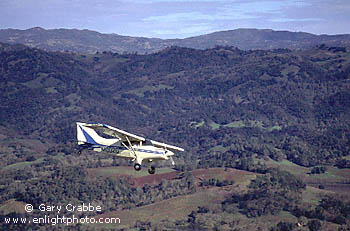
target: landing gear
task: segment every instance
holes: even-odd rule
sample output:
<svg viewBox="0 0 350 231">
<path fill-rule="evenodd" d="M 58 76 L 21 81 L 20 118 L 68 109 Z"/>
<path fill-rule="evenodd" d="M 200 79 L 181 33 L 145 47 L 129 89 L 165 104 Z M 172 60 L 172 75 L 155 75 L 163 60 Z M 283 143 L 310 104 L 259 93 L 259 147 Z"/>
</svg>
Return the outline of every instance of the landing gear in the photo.
<svg viewBox="0 0 350 231">
<path fill-rule="evenodd" d="M 148 173 L 150 174 L 154 174 L 155 172 L 155 167 L 153 166 L 151 166 L 149 170 L 148 168 Z"/>
<path fill-rule="evenodd" d="M 134 168 L 136 171 L 140 171 L 141 169 L 141 165 L 136 163 L 134 166 Z"/>
</svg>

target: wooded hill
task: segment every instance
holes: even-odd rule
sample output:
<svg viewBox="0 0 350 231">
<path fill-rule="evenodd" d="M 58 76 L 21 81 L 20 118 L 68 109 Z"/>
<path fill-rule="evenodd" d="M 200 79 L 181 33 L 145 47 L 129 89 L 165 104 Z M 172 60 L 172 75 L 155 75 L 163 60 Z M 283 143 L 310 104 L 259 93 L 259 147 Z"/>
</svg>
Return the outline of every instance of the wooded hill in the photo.
<svg viewBox="0 0 350 231">
<path fill-rule="evenodd" d="M 91 53 L 107 51 L 122 53 L 130 53 L 134 52 L 141 53 L 153 53 L 171 46 L 175 46 L 199 49 L 204 49 L 213 48 L 216 46 L 235 46 L 242 50 L 261 49 L 266 50 L 270 49 L 285 48 L 293 49 L 310 48 L 323 43 L 332 46 L 350 46 L 350 34 L 336 35 L 318 35 L 302 32 L 278 31 L 267 29 L 250 29 L 246 28 L 224 31 L 220 31 L 208 34 L 181 39 L 165 39 L 124 36 L 116 34 L 105 34 L 89 30 L 65 29 L 56 29 L 46 30 L 39 27 L 35 27 L 27 30 L 5 29 L 0 30 L 0 42 L 9 43 L 17 43 L 50 51 L 55 51 L 83 53 Z"/>
<path fill-rule="evenodd" d="M 276 160 L 287 159 L 302 166 L 312 166 L 322 164 L 334 164 L 344 156 L 349 155 L 350 71 L 350 57 L 345 48 L 321 46 L 312 49 L 297 51 L 283 49 L 264 51 L 244 51 L 231 47 L 218 47 L 206 50 L 172 47 L 156 53 L 146 55 L 120 54 L 108 52 L 92 55 L 78 55 L 47 52 L 18 45 L 1 44 L 0 51 L 1 100 L 0 121 L 2 142 L 8 148 L 3 148 L 1 157 L 3 165 L 26 159 L 31 155 L 40 156 L 48 150 L 52 150 L 60 144 L 68 155 L 74 146 L 76 121 L 89 122 L 103 122 L 130 132 L 184 147 L 187 151 L 181 155 L 179 159 L 187 159 L 189 166 L 196 167 L 235 166 L 238 160 L 255 155 L 268 156 Z"/>
</svg>

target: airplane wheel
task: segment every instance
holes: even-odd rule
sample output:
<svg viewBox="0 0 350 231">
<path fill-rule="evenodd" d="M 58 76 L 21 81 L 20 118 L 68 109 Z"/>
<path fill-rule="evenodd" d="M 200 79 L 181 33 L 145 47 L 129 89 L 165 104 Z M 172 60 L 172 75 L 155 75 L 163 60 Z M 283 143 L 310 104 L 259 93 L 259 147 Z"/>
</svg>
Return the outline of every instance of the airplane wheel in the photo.
<svg viewBox="0 0 350 231">
<path fill-rule="evenodd" d="M 155 172 L 155 167 L 151 166 L 150 169 L 148 169 L 149 174 L 154 174 Z"/>
<path fill-rule="evenodd" d="M 134 168 L 136 171 L 140 171 L 141 169 L 141 165 L 140 164 L 136 164 L 135 163 Z"/>
</svg>

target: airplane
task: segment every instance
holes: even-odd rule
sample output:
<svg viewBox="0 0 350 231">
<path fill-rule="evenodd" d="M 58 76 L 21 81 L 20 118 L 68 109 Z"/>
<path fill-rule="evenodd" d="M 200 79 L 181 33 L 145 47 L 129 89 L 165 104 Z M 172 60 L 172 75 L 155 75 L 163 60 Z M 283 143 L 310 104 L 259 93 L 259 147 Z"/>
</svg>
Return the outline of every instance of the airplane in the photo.
<svg viewBox="0 0 350 231">
<path fill-rule="evenodd" d="M 112 153 L 114 156 L 129 159 L 134 163 L 135 161 L 134 168 L 137 172 L 141 170 L 142 161 L 144 160 L 151 164 L 156 161 L 163 160 L 170 160 L 173 166 L 175 164 L 173 159 L 174 153 L 173 151 L 184 151 L 184 149 L 182 148 L 167 144 L 144 138 L 113 127 L 106 124 L 98 123 L 88 123 L 76 122 L 77 130 L 77 143 L 81 148 L 80 153 L 84 148 L 98 152 L 103 152 Z M 155 167 L 151 165 L 148 170 L 149 174 L 155 174 Z M 110 136 L 115 138 L 105 138 L 100 136 L 97 132 Z"/>
</svg>

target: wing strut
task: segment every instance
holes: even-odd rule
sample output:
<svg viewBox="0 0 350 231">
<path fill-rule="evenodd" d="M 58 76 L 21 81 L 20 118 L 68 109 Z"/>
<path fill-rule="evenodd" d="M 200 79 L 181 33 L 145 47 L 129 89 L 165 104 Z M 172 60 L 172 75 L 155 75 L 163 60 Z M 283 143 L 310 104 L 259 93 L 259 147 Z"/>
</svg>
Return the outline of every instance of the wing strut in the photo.
<svg viewBox="0 0 350 231">
<path fill-rule="evenodd" d="M 172 156 L 169 156 L 169 158 L 171 162 L 171 163 L 174 167 L 175 163 L 173 159 Z"/>
<path fill-rule="evenodd" d="M 126 140 L 127 140 L 130 147 L 130 149 L 128 147 L 129 151 L 131 149 L 131 151 L 134 155 L 134 161 L 137 157 L 136 153 L 128 137 L 126 136 L 125 135 Z M 124 145 L 125 147 L 125 144 Z"/>
</svg>

